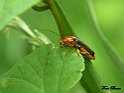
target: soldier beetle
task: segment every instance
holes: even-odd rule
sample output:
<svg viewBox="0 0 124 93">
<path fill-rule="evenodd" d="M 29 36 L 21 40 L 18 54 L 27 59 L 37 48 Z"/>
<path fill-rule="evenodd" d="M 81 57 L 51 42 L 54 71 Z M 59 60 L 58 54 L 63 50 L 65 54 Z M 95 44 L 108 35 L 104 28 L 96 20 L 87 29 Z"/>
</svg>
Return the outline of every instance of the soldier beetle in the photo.
<svg viewBox="0 0 124 93">
<path fill-rule="evenodd" d="M 72 36 L 63 36 L 65 37 L 61 37 L 60 40 L 60 44 L 61 46 L 70 47 L 74 47 L 74 48 L 79 50 L 81 55 L 85 56 L 90 59 L 93 60 L 95 60 L 95 56 L 94 55 L 95 53 L 85 44 L 76 37 Z"/>
<path fill-rule="evenodd" d="M 74 48 L 79 50 L 81 55 L 85 56 L 89 59 L 91 60 L 95 60 L 95 55 L 94 57 L 95 54 L 90 48 L 76 37 L 74 36 L 64 36 L 60 38 L 60 46 L 69 47 L 74 47 Z M 58 35 L 57 33 L 53 32 L 54 33 L 57 35 Z M 52 32 L 51 30 L 50 32 Z M 61 35 L 59 35 L 59 36 L 60 36 Z"/>
</svg>

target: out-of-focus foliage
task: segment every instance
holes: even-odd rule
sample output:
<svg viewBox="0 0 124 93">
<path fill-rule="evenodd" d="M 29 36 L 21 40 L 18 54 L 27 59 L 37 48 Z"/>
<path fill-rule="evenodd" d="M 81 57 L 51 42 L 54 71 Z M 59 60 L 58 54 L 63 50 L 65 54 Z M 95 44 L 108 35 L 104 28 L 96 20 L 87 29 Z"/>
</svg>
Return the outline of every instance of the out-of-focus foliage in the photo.
<svg viewBox="0 0 124 93">
<path fill-rule="evenodd" d="M 13 18 L 17 15 L 23 12 L 25 12 L 23 11 L 29 8 L 33 5 L 37 3 L 38 2 L 40 1 L 38 0 L 32 0 L 34 1 L 30 0 L 15 0 L 12 2 L 9 0 L 1 0 L 0 3 L 0 19 L 1 21 L 0 26 L 0 30 L 3 29 L 4 26 Z"/>
<path fill-rule="evenodd" d="M 60 3 L 64 11 L 66 16 L 75 32 L 78 36 L 83 41 L 95 51 L 96 55 L 96 60 L 92 62 L 101 79 L 103 85 L 110 86 L 115 86 L 119 87 L 124 88 L 124 84 L 122 80 L 124 80 L 124 77 L 117 67 L 113 62 L 107 53 L 106 48 L 105 50 L 104 45 L 97 34 L 95 33 L 95 29 L 93 24 L 91 21 L 90 15 L 88 11 L 88 6 L 87 8 L 86 0 L 58 0 Z M 124 17 L 123 19 L 124 13 L 124 1 L 122 0 L 92 0 L 94 9 L 99 23 L 102 30 L 102 31 L 109 41 L 112 46 L 115 50 L 118 56 L 120 56 L 123 61 L 122 61 L 124 64 L 124 53 L 123 49 L 124 45 L 123 41 L 124 39 L 124 25 L 123 27 L 124 21 Z M 1 74 L 5 72 L 14 64 L 20 59 L 26 55 L 30 50 L 29 46 L 22 40 L 18 37 L 23 34 L 13 30 L 9 33 L 9 38 L 6 38 L 6 35 L 1 32 L 0 33 L 0 72 Z M 51 30 L 57 33 L 58 33 L 58 30 L 55 22 L 49 11 L 45 11 L 40 13 L 35 11 L 31 9 L 29 9 L 24 13 L 20 15 L 21 18 L 25 20 L 28 25 L 33 29 L 37 29 L 41 31 L 50 38 L 51 41 L 57 45 L 59 41 L 59 37 L 54 34 L 47 31 L 47 30 Z M 113 92 L 122 93 L 123 90 L 119 91 L 111 91 Z"/>
</svg>

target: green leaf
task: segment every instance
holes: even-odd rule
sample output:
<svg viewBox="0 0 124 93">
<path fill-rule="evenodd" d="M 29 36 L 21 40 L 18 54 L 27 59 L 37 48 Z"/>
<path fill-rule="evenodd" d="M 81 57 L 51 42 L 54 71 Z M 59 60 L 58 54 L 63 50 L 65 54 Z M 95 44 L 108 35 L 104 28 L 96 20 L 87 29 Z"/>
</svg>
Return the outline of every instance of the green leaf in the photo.
<svg viewBox="0 0 124 93">
<path fill-rule="evenodd" d="M 1 0 L 0 3 L 0 30 L 13 18 L 18 15 L 22 13 L 33 5 L 39 2 L 39 0 L 11 0 L 13 1 L 9 0 Z"/>
<path fill-rule="evenodd" d="M 0 78 L 0 92 L 3 93 L 62 93 L 66 91 L 71 88 L 78 82 L 82 75 L 81 73 L 84 69 L 83 59 L 82 56 L 77 56 L 75 52 L 75 51 L 72 50 L 68 55 L 65 55 L 66 51 L 66 48 L 54 48 L 50 45 L 44 45 L 46 46 L 42 46 L 31 54 L 29 55 L 19 62 Z"/>
</svg>

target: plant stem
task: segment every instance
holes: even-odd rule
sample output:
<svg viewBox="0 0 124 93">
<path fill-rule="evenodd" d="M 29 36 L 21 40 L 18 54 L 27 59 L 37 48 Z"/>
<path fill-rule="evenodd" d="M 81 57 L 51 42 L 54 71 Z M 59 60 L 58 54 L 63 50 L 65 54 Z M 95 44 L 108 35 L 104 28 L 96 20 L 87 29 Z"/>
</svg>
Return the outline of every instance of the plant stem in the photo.
<svg viewBox="0 0 124 93">
<path fill-rule="evenodd" d="M 73 35 L 71 36 L 75 35 L 72 29 L 65 16 L 57 2 L 54 0 L 49 0 L 47 1 L 50 9 L 55 19 L 58 26 L 59 30 L 61 36 L 66 36 Z"/>
<path fill-rule="evenodd" d="M 100 83 L 99 76 L 97 74 L 91 62 L 89 61 L 91 60 L 89 60 L 85 58 L 84 57 L 85 61 L 85 70 L 83 71 L 83 75 L 84 75 L 81 80 L 81 83 L 86 90 L 90 93 L 102 93 L 101 89 L 100 86 L 101 88 Z"/>
</svg>

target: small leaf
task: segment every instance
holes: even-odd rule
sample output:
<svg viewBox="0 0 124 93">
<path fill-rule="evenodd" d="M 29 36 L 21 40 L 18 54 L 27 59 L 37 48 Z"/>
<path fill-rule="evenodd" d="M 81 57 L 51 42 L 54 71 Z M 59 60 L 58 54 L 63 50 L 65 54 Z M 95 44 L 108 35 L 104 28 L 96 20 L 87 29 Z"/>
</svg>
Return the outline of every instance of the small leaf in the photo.
<svg viewBox="0 0 124 93">
<path fill-rule="evenodd" d="M 29 8 L 33 5 L 39 2 L 39 0 L 11 0 L 13 1 L 9 0 L 1 0 L 0 3 L 0 30 L 3 29 L 4 26 L 13 18 L 19 14 L 23 12 Z"/>
<path fill-rule="evenodd" d="M 66 51 L 66 48 L 53 48 L 53 47 L 49 45 L 44 45 L 46 46 L 42 46 L 34 52 L 26 57 L 22 60 L 16 64 L 16 65 L 0 78 L 0 93 L 2 90 L 2 93 L 62 93 L 66 91 L 71 88 L 78 82 L 82 75 L 81 73 L 84 69 L 83 59 L 82 56 L 78 56 L 74 53 L 73 49 L 68 55 L 65 55 Z"/>
<path fill-rule="evenodd" d="M 48 4 L 47 4 L 43 2 L 39 2 L 39 3 L 33 6 L 32 9 L 33 9 L 39 12 L 49 9 Z"/>
</svg>

